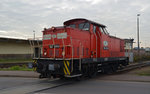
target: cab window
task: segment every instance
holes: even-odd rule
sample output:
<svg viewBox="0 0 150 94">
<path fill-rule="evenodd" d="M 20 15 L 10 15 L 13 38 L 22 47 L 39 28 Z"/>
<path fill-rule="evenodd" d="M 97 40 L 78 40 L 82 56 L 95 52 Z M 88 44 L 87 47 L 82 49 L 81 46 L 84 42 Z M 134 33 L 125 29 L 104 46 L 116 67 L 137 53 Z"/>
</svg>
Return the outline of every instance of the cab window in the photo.
<svg viewBox="0 0 150 94">
<path fill-rule="evenodd" d="M 104 31 L 103 30 L 100 26 L 99 29 L 103 35 Z"/>
<path fill-rule="evenodd" d="M 93 32 L 96 33 L 96 26 L 93 25 Z"/>
<path fill-rule="evenodd" d="M 67 27 L 76 28 L 76 25 L 74 24 L 70 24 L 72 25 L 68 25 Z"/>
<path fill-rule="evenodd" d="M 107 28 L 103 28 L 103 29 L 107 35 L 108 34 L 109 34 L 106 29 Z"/>
<path fill-rule="evenodd" d="M 106 29 L 107 28 L 99 27 L 100 31 L 104 34 L 109 34 Z"/>
<path fill-rule="evenodd" d="M 80 23 L 79 25 L 79 29 L 88 31 L 90 26 L 90 24 L 88 23 Z"/>
</svg>

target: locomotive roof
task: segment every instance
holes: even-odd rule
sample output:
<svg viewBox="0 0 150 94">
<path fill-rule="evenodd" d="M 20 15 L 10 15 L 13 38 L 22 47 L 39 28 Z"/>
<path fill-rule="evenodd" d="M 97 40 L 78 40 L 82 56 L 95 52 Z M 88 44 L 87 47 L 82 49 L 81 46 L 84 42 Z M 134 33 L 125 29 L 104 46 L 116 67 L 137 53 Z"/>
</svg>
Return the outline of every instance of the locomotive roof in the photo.
<svg viewBox="0 0 150 94">
<path fill-rule="evenodd" d="M 86 21 L 92 24 L 103 27 L 107 27 L 105 25 L 92 21 L 87 19 L 81 18 L 74 18 L 76 19 L 72 19 L 64 22 L 64 25 L 67 25 L 68 23 L 81 20 Z"/>
</svg>

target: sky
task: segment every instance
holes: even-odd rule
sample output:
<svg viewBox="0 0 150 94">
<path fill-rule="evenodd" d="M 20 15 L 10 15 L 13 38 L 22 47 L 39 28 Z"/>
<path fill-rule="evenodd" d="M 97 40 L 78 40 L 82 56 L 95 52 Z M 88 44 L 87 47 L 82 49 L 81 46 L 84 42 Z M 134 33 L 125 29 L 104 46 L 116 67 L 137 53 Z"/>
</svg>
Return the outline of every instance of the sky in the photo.
<svg viewBox="0 0 150 94">
<path fill-rule="evenodd" d="M 107 26 L 107 29 L 110 34 L 111 35 L 116 36 L 122 38 L 133 38 L 135 43 L 134 42 L 134 46 L 137 46 L 137 14 L 140 14 L 140 18 L 139 16 L 140 22 L 140 45 L 143 47 L 150 47 L 150 22 L 149 24 L 150 18 L 150 0 L 0 0 L 0 37 L 9 37 L 28 38 L 32 38 L 33 36 L 33 30 L 35 31 L 36 37 L 41 37 L 43 28 L 49 28 L 53 26 L 62 26 L 64 21 L 75 18 L 84 18 L 103 24 Z"/>
</svg>

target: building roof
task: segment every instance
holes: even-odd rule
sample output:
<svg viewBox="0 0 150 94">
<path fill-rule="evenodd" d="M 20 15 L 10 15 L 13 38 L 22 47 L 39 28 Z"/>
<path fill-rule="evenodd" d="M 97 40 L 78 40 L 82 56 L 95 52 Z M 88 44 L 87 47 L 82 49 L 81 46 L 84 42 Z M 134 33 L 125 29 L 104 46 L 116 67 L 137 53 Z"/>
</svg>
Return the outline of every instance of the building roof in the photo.
<svg viewBox="0 0 150 94">
<path fill-rule="evenodd" d="M 0 40 L 18 40 L 27 41 L 27 39 L 14 37 L 0 37 Z"/>
<path fill-rule="evenodd" d="M 92 21 L 87 19 L 81 18 L 77 18 L 69 20 L 68 20 L 64 22 L 64 25 L 66 25 L 71 22 L 74 21 L 76 21 L 83 20 L 95 25 L 103 27 L 107 27 L 105 25 Z"/>
<path fill-rule="evenodd" d="M 29 41 L 29 39 L 28 38 L 24 38 L 12 37 L 0 37 L 0 41 Z M 42 40 L 34 40 L 37 41 L 41 41 L 42 43 Z M 30 38 L 30 40 L 31 40 L 31 39 Z M 32 38 L 32 40 L 33 40 L 33 39 Z"/>
</svg>

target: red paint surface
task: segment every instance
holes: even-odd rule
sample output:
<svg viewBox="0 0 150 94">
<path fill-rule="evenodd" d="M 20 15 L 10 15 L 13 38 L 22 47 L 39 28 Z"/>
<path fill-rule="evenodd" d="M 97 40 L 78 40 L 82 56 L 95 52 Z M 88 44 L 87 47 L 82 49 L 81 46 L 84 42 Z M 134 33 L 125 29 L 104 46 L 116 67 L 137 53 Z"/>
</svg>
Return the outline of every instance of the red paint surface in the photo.
<svg viewBox="0 0 150 94">
<path fill-rule="evenodd" d="M 76 28 L 66 27 L 53 27 L 49 29 L 47 29 L 43 31 L 43 35 L 51 34 L 52 35 L 56 35 L 56 38 L 52 38 L 47 40 L 43 40 L 43 57 L 48 58 L 63 58 L 62 52 L 64 51 L 65 53 L 64 58 L 94 58 L 99 57 L 120 57 L 124 56 L 124 40 L 123 40 L 119 38 L 113 37 L 108 34 L 101 33 L 101 31 L 97 25 L 95 23 L 94 25 L 96 26 L 96 32 L 94 35 L 93 29 L 93 25 L 91 22 L 90 25 L 90 30 L 88 31 L 86 31 L 78 29 L 78 24 L 86 21 L 83 19 L 79 19 L 81 20 L 72 20 L 65 23 L 65 25 L 74 24 L 76 25 Z M 67 34 L 67 38 L 63 39 L 57 39 L 57 33 L 63 33 L 66 32 Z M 50 48 L 50 45 L 59 45 L 59 48 Z M 106 45 L 105 47 L 103 41 L 107 41 L 108 43 L 107 47 Z M 96 35 L 97 37 L 97 44 L 96 42 Z M 46 55 L 44 55 L 44 52 L 46 52 Z M 55 53 L 54 55 L 54 51 L 55 49 Z M 103 49 L 106 48 L 108 49 Z M 64 40 L 64 44 L 63 42 Z M 97 45 L 97 48 L 96 46 Z"/>
</svg>

